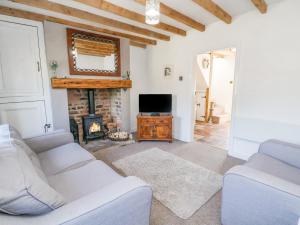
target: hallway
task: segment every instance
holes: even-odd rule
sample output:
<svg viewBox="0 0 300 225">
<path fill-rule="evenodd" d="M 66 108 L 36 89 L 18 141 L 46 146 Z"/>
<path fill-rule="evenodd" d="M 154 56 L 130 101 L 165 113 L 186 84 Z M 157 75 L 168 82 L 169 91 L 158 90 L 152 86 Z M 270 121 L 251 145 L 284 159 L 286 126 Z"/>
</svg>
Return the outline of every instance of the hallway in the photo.
<svg viewBox="0 0 300 225">
<path fill-rule="evenodd" d="M 229 138 L 230 126 L 230 122 L 228 122 L 221 124 L 206 123 L 204 122 L 196 121 L 195 127 L 194 130 L 194 137 L 195 141 L 203 142 L 208 144 L 222 149 L 227 150 L 229 149 Z"/>
</svg>

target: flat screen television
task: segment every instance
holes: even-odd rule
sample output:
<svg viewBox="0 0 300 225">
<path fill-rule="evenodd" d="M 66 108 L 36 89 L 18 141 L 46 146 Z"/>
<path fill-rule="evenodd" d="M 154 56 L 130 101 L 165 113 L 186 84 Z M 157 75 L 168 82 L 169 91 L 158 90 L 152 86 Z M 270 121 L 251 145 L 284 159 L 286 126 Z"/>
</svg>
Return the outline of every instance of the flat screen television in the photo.
<svg viewBox="0 0 300 225">
<path fill-rule="evenodd" d="M 170 94 L 140 94 L 139 97 L 139 112 L 142 113 L 171 113 L 172 109 L 172 95 Z"/>
</svg>

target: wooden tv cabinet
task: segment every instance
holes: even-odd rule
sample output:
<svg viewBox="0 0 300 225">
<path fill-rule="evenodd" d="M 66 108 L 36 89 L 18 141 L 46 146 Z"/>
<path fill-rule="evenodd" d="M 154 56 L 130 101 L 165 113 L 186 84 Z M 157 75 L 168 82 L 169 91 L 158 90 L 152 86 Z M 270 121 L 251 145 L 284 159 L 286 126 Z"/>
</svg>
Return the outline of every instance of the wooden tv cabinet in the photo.
<svg viewBox="0 0 300 225">
<path fill-rule="evenodd" d="M 139 114 L 137 117 L 137 141 L 148 140 L 154 140 L 167 141 L 172 142 L 173 138 L 172 137 L 172 124 L 173 116 L 171 115 L 160 115 L 156 116 L 146 115 Z"/>
</svg>

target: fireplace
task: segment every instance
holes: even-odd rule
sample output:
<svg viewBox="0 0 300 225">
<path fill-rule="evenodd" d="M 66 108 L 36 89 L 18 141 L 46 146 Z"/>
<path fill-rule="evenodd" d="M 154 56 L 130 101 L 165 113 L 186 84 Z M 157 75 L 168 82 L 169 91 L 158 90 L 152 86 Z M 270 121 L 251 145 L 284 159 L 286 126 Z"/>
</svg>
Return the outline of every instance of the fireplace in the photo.
<svg viewBox="0 0 300 225">
<path fill-rule="evenodd" d="M 104 126 L 103 121 L 103 117 L 100 115 L 95 114 L 95 102 L 94 89 L 89 89 L 87 90 L 88 94 L 88 101 L 89 115 L 85 116 L 82 116 L 83 132 L 83 139 L 87 144 L 89 140 L 92 140 L 105 137 L 107 132 L 107 128 Z"/>
<path fill-rule="evenodd" d="M 119 130 L 121 126 L 121 116 L 122 110 L 121 89 L 94 89 L 90 91 L 88 89 L 76 88 L 67 89 L 68 99 L 68 106 L 69 116 L 72 121 L 70 124 L 70 128 L 74 133 L 80 143 L 91 140 L 97 138 L 101 138 L 105 137 L 106 128 L 111 131 Z M 102 130 L 99 132 L 99 125 Z M 104 136 L 102 135 L 104 130 Z"/>
</svg>

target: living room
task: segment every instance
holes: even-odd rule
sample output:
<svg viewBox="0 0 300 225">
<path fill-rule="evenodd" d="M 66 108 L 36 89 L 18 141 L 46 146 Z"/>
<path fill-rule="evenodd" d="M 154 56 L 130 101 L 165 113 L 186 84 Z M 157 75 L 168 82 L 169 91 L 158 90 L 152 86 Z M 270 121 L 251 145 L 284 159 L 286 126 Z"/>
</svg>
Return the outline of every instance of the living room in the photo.
<svg viewBox="0 0 300 225">
<path fill-rule="evenodd" d="M 0 224 L 90 224 L 115 225 L 297 225 L 300 217 L 299 183 L 300 167 L 299 108 L 297 101 L 300 95 L 299 80 L 300 65 L 298 61 L 300 33 L 300 2 L 296 0 L 248 0 L 233 2 L 222 0 L 191 0 L 184 2 L 177 0 L 2 0 L 0 4 L 0 172 Z M 222 58 L 220 50 L 234 53 L 234 69 L 230 85 L 232 92 L 229 115 L 230 126 L 226 148 L 207 141 L 195 141 L 195 130 L 198 74 L 195 70 L 195 64 L 209 68 L 214 65 L 211 59 Z M 204 120 L 208 127 L 215 125 L 208 117 L 217 118 L 213 108 L 214 98 L 213 88 L 210 84 L 203 90 Z M 206 79 L 214 80 L 212 71 Z M 208 59 L 198 57 L 204 54 L 208 55 Z"/>
</svg>

